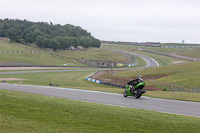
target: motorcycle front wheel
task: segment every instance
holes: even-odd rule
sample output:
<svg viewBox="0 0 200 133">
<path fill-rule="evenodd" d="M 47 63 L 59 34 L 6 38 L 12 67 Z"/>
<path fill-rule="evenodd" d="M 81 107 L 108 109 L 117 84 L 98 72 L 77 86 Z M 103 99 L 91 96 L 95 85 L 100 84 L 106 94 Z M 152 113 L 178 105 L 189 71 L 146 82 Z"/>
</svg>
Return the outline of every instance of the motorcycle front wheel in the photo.
<svg viewBox="0 0 200 133">
<path fill-rule="evenodd" d="M 125 90 L 123 94 L 124 97 L 127 97 L 127 91 Z"/>
</svg>

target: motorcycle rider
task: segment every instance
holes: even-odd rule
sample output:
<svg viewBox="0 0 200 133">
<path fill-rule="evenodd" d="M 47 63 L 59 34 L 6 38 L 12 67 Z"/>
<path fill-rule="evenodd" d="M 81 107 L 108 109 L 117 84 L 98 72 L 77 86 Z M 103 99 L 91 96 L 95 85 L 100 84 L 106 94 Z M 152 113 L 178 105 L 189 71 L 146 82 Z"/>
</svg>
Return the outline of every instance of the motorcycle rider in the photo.
<svg viewBox="0 0 200 133">
<path fill-rule="evenodd" d="M 140 83 L 143 82 L 143 78 L 142 80 L 141 75 L 138 75 L 136 79 L 132 80 L 127 83 L 129 85 L 131 85 L 130 90 L 131 94 L 133 94 L 133 93 L 136 88 L 135 86 Z"/>
</svg>

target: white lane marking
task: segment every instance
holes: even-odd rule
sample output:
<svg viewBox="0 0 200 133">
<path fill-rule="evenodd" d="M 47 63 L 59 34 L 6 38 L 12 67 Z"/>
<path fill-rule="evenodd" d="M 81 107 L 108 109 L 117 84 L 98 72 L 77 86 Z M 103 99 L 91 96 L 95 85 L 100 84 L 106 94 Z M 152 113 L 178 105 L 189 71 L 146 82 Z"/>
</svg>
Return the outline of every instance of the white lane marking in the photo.
<svg viewBox="0 0 200 133">
<path fill-rule="evenodd" d="M 151 60 L 152 60 L 157 64 L 155 65 L 159 66 L 159 64 L 156 60 L 155 62 L 155 59 L 151 58 Z"/>
</svg>

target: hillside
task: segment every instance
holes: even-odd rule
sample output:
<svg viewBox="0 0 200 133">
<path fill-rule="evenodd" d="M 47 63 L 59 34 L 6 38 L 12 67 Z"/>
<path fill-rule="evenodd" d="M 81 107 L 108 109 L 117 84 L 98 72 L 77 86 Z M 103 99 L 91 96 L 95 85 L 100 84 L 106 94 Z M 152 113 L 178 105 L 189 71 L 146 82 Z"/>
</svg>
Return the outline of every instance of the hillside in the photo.
<svg viewBox="0 0 200 133">
<path fill-rule="evenodd" d="M 70 47 L 71 46 L 77 47 L 78 46 L 83 46 L 87 48 L 90 47 L 100 47 L 100 41 L 92 36 L 91 33 L 90 33 L 78 26 L 74 26 L 69 24 L 62 25 L 58 24 L 54 24 L 50 22 L 50 24 L 46 22 L 31 22 L 27 20 L 9 19 L 3 19 L 5 20 L 0 19 L 0 37 L 5 37 L 9 38 L 12 42 L 16 42 L 26 44 L 31 44 L 33 43 L 41 47 L 46 48 L 52 48 L 54 51 L 58 49 L 65 49 Z"/>
<path fill-rule="evenodd" d="M 19 43 L 12 43 L 6 38 L 0 38 L 0 66 L 4 65 L 8 65 L 15 66 L 15 64 L 29 66 L 63 66 L 64 63 L 68 66 L 88 66 L 78 61 L 79 60 L 83 57 L 86 60 L 98 60 L 107 61 L 118 62 L 124 62 L 128 59 L 127 58 L 126 56 L 115 52 L 104 50 L 97 48 L 90 48 L 87 50 L 82 51 L 78 50 L 72 51 L 74 50 L 66 50 L 50 52 L 44 49 L 34 47 L 26 45 Z"/>
</svg>

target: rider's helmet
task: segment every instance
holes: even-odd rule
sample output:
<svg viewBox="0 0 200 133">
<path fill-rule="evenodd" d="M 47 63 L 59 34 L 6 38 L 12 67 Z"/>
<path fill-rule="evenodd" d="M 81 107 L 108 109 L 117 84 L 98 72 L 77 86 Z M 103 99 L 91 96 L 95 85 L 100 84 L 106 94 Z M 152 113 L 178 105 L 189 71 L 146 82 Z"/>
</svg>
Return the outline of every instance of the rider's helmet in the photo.
<svg viewBox="0 0 200 133">
<path fill-rule="evenodd" d="M 141 75 L 139 75 L 136 77 L 140 79 L 141 77 Z"/>
<path fill-rule="evenodd" d="M 143 82 L 143 80 L 141 76 L 142 75 L 138 75 L 137 79 L 138 79 L 141 81 L 139 82 Z"/>
</svg>

